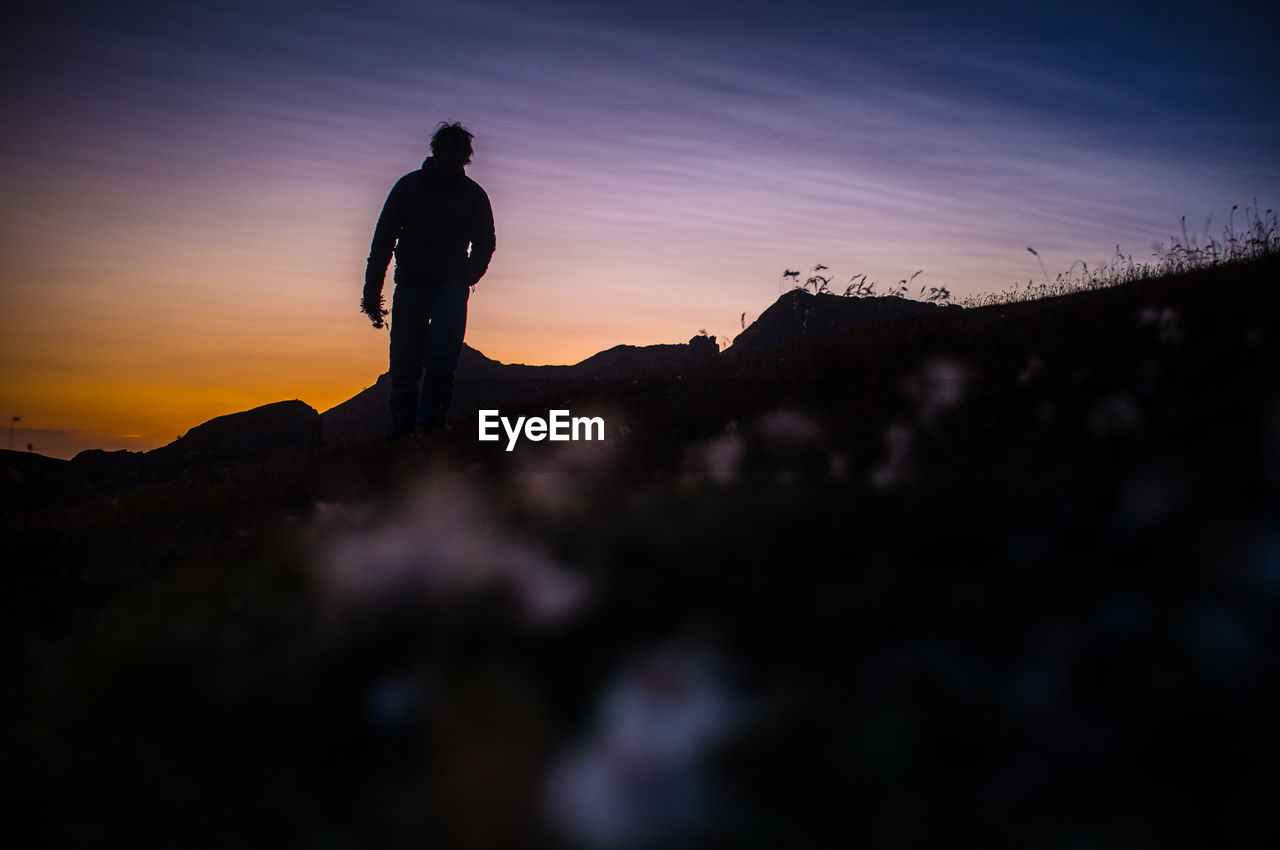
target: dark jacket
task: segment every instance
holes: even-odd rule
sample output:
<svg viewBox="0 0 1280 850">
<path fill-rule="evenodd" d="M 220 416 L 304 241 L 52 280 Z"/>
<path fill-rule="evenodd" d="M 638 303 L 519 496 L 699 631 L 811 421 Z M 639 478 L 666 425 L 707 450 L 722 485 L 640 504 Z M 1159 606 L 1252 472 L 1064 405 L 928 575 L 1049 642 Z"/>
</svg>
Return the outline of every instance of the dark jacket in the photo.
<svg viewBox="0 0 1280 850">
<path fill-rule="evenodd" d="M 485 274 L 496 243 L 491 206 L 484 190 L 460 170 L 450 173 L 444 171 L 429 157 L 420 169 L 405 175 L 392 187 L 376 226 L 366 271 L 365 294 L 380 293 L 393 250 L 396 259 L 395 280 L 397 285 L 413 287 L 433 286 L 457 277 L 470 286 Z"/>
</svg>

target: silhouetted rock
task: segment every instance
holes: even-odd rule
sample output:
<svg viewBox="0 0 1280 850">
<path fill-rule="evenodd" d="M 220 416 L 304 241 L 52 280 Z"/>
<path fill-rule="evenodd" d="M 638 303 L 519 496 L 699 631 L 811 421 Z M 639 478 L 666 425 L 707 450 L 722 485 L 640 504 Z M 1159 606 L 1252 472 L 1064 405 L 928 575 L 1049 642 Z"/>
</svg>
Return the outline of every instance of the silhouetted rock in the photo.
<svg viewBox="0 0 1280 850">
<path fill-rule="evenodd" d="M 166 473 L 194 468 L 227 465 L 318 447 L 321 442 L 321 422 L 318 412 L 301 401 L 293 400 L 264 405 L 248 411 L 217 417 L 193 428 L 173 443 L 147 453 L 147 459 L 162 477 L 168 477 Z"/>
<path fill-rule="evenodd" d="M 70 462 L 73 469 L 95 490 L 113 489 L 145 483 L 153 479 L 151 466 L 148 462 L 148 453 L 138 453 L 125 450 L 108 451 L 99 449 L 80 451 Z"/>
<path fill-rule="evenodd" d="M 596 354 L 573 366 L 563 367 L 541 367 L 537 368 L 564 369 L 567 377 L 586 377 L 604 379 L 631 377 L 645 373 L 681 368 L 702 362 L 715 356 L 719 352 L 715 336 L 698 336 L 692 337 L 688 343 L 644 346 L 619 345 Z"/>
<path fill-rule="evenodd" d="M 941 305 L 892 296 L 868 297 L 845 297 L 825 293 L 817 295 L 800 290 L 793 290 L 784 294 L 736 338 L 729 350 L 734 352 L 757 351 L 791 343 L 803 338 L 811 338 L 912 317 L 933 317 L 945 311 L 958 311 L 963 309 L 956 305 Z"/>
<path fill-rule="evenodd" d="M 72 467 L 70 462 L 33 453 L 8 450 L 0 450 L 0 503 L 14 503 L 28 501 L 42 501 L 67 495 L 75 495 L 83 492 L 86 486 L 84 481 Z"/>
<path fill-rule="evenodd" d="M 318 447 L 321 443 L 321 422 L 317 411 L 299 400 L 268 404 L 248 411 L 217 417 L 193 428 L 171 444 L 146 452 L 83 450 L 69 462 L 34 454 L 7 451 L 0 455 L 0 502 L 7 503 L 73 498 L 177 478 L 189 472 L 216 468 Z"/>
</svg>

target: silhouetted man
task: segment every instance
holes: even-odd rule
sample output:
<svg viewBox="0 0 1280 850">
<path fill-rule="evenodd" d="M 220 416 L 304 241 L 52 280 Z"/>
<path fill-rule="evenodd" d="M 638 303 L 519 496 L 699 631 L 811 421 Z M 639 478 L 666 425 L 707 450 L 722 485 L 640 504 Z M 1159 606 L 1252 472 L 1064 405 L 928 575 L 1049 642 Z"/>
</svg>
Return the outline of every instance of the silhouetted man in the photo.
<svg viewBox="0 0 1280 850">
<path fill-rule="evenodd" d="M 431 154 L 419 169 L 400 178 L 390 192 L 376 226 L 367 266 L 361 310 L 381 329 L 387 312 L 383 307 L 382 294 L 385 274 L 393 252 L 396 258 L 394 299 L 391 314 L 390 365 L 391 388 L 389 433 L 392 437 L 443 430 L 453 388 L 454 372 L 465 334 L 467 302 L 470 290 L 485 273 L 496 245 L 492 210 L 486 192 L 463 172 L 472 155 L 472 134 L 457 123 L 442 123 L 431 138 Z"/>
</svg>

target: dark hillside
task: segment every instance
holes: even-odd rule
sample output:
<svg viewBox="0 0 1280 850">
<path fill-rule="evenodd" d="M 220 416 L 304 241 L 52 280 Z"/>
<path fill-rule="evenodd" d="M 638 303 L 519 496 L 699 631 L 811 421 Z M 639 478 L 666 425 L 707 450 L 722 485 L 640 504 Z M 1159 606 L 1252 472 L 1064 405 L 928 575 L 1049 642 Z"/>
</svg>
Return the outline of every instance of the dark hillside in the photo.
<svg viewBox="0 0 1280 850">
<path fill-rule="evenodd" d="M 529 401 L 545 395 L 595 383 L 678 369 L 704 362 L 719 353 L 714 337 L 695 336 L 688 343 L 641 346 L 619 345 L 591 356 L 573 365 L 532 366 L 521 364 L 503 364 L 464 344 L 458 364 L 450 420 L 456 422 L 482 408 L 492 408 Z M 380 375 L 374 385 L 322 414 L 325 441 L 333 444 L 376 437 L 385 433 L 390 385 L 389 373 Z"/>
<path fill-rule="evenodd" d="M 1280 555 L 1280 262 L 1273 258 L 1048 300 L 914 316 L 756 351 L 737 350 L 670 372 L 580 384 L 502 411 L 511 418 L 559 407 L 606 418 L 604 443 L 478 443 L 474 417 L 441 441 L 351 443 L 96 499 L 0 514 L 8 553 L 0 599 L 4 640 L 6 799 L 53 846 L 188 846 L 729 847 L 974 846 L 1129 847 L 1272 846 L 1280 836 L 1270 808 L 1276 793 Z"/>
<path fill-rule="evenodd" d="M 80 499 L 91 495 L 137 487 L 245 463 L 255 463 L 275 456 L 316 448 L 321 444 L 321 421 L 318 412 L 297 399 L 263 405 L 247 411 L 220 416 L 196 426 L 170 444 L 145 452 L 90 450 L 79 452 L 70 462 L 33 455 L 23 456 L 16 452 L 0 453 L 0 504 L 19 504 Z"/>
<path fill-rule="evenodd" d="M 941 313 L 959 311 L 961 307 L 954 305 L 940 305 L 893 296 L 863 297 L 843 297 L 828 293 L 813 294 L 800 289 L 793 289 L 783 295 L 740 334 L 735 338 L 730 350 L 739 353 L 793 344 L 801 340 L 846 332 L 911 318 L 931 320 Z"/>
</svg>

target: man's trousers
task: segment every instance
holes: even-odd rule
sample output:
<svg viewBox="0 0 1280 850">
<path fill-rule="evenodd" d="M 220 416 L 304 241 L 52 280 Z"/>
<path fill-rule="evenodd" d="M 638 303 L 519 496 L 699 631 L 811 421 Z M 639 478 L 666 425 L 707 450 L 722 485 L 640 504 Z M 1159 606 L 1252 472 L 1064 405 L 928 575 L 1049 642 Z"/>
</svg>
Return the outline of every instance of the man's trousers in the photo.
<svg viewBox="0 0 1280 850">
<path fill-rule="evenodd" d="M 389 435 L 396 436 L 411 434 L 416 430 L 430 432 L 442 429 L 452 396 L 454 373 L 464 339 L 469 288 L 456 278 L 444 284 L 419 288 L 397 285 L 394 293 L 390 337 L 390 374 L 391 382 Z"/>
</svg>

